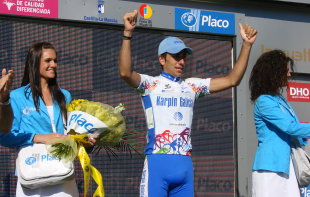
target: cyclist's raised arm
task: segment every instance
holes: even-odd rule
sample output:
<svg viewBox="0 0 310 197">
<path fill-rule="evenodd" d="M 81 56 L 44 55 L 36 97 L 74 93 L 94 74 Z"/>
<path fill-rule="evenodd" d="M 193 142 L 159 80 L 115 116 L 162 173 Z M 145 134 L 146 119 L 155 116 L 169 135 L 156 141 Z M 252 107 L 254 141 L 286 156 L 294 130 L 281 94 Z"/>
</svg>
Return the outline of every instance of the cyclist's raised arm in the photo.
<svg viewBox="0 0 310 197">
<path fill-rule="evenodd" d="M 136 10 L 132 11 L 134 12 L 126 13 L 123 18 L 124 24 L 124 29 L 122 43 L 120 51 L 119 60 L 119 73 L 122 78 L 131 86 L 135 88 L 139 86 L 141 78 L 139 74 L 137 72 L 133 71 L 132 72 L 131 59 L 131 40 L 134 28 L 135 28 L 137 21 L 137 14 L 138 14 Z"/>
</svg>

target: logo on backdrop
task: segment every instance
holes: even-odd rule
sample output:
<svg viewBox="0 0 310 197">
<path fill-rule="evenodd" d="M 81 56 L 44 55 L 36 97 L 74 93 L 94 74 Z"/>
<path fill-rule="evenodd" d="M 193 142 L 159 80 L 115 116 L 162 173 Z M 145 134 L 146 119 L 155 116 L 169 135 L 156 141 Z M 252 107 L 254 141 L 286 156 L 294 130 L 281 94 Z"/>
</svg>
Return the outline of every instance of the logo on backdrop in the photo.
<svg viewBox="0 0 310 197">
<path fill-rule="evenodd" d="M 180 30 L 194 31 L 203 32 L 215 33 L 226 34 L 235 34 L 235 16 L 234 14 L 226 13 L 215 12 L 191 9 L 175 8 L 175 29 Z"/>
<path fill-rule="evenodd" d="M 310 83 L 302 83 L 290 82 L 288 83 L 287 92 L 287 99 L 288 101 L 299 102 L 310 102 Z"/>
<path fill-rule="evenodd" d="M 139 18 L 138 23 L 140 26 L 145 27 L 152 27 L 152 22 L 150 18 L 152 17 L 153 12 L 152 8 L 148 5 L 146 4 L 142 4 L 139 9 L 139 12 L 141 16 L 141 18 Z"/>
<path fill-rule="evenodd" d="M 98 0 L 98 12 L 99 14 L 103 14 L 104 12 L 104 1 L 102 0 Z"/>
<path fill-rule="evenodd" d="M 152 9 L 149 5 L 145 4 L 144 4 L 140 6 L 139 10 L 140 14 L 144 19 L 148 19 L 152 17 Z"/>
<path fill-rule="evenodd" d="M 188 27 L 194 27 L 192 26 L 196 25 L 197 20 L 195 15 L 194 15 L 191 13 L 188 12 L 184 13 L 181 17 L 181 21 L 183 24 L 184 25 Z"/>
<path fill-rule="evenodd" d="M 5 0 L 4 0 L 3 4 L 5 4 L 7 6 L 8 10 L 11 10 L 11 8 L 13 5 L 17 5 L 15 3 Z"/>
<path fill-rule="evenodd" d="M 6 5 L 4 6 L 0 6 L 0 13 L 11 14 L 21 15 L 32 16 L 40 17 L 53 18 L 58 18 L 58 0 L 52 0 L 54 1 L 46 0 L 30 0 L 26 1 L 20 0 L 2 0 L 2 4 Z"/>
</svg>

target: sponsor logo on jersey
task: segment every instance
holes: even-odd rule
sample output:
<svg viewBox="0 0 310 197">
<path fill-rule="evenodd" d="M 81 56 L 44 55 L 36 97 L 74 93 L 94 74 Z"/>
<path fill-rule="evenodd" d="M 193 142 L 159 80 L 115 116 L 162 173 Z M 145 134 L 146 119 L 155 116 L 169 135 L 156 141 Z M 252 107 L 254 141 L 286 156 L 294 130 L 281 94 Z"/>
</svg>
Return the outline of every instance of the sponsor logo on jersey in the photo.
<svg viewBox="0 0 310 197">
<path fill-rule="evenodd" d="M 193 107 L 194 105 L 194 100 L 190 98 L 182 97 L 177 98 L 175 97 L 169 97 L 157 96 L 156 101 L 156 105 L 158 106 L 175 107 Z"/>
</svg>

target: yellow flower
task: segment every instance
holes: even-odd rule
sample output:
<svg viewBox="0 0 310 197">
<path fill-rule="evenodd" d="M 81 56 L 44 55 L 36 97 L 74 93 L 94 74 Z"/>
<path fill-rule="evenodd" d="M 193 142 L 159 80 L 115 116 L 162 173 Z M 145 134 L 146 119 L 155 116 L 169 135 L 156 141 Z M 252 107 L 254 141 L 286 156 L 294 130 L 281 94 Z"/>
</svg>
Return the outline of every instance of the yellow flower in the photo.
<svg viewBox="0 0 310 197">
<path fill-rule="evenodd" d="M 77 111 L 81 111 L 86 113 L 95 117 L 104 123 L 108 127 L 105 131 L 101 133 L 99 139 L 97 140 L 97 144 L 100 145 L 112 145 L 118 143 L 121 139 L 124 133 L 126 128 L 125 125 L 125 121 L 121 113 L 124 109 L 124 108 L 123 104 L 120 104 L 116 107 L 115 108 L 107 104 L 102 103 L 98 102 L 89 101 L 84 99 L 76 99 L 71 102 L 71 103 L 67 105 L 67 108 L 68 112 Z"/>
</svg>

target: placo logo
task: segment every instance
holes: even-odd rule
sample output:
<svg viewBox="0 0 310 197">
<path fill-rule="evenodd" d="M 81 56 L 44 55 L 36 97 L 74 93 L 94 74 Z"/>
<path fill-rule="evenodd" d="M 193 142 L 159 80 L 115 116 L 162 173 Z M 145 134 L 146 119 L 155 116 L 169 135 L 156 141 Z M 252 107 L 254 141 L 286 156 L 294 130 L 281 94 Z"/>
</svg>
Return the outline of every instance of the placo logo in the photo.
<svg viewBox="0 0 310 197">
<path fill-rule="evenodd" d="M 226 13 L 215 12 L 191 9 L 175 8 L 175 29 L 182 30 L 194 31 L 203 32 L 217 33 L 226 34 L 235 34 L 235 16 L 234 14 Z"/>
<path fill-rule="evenodd" d="M 184 25 L 188 27 L 191 27 L 195 25 L 197 21 L 196 16 L 191 13 L 187 12 L 185 13 L 181 16 L 181 20 L 183 24 Z"/>
<path fill-rule="evenodd" d="M 22 110 L 23 114 L 27 115 L 31 115 L 29 114 L 33 111 L 36 111 L 36 108 L 32 107 L 28 107 L 28 106 Z"/>
<path fill-rule="evenodd" d="M 210 15 L 206 16 L 205 14 L 203 17 L 202 15 L 202 25 L 203 27 L 206 23 L 208 26 L 215 27 L 219 27 L 228 28 L 229 26 L 229 21 L 227 20 L 217 19 L 219 20 L 212 18 L 212 16 Z"/>
<path fill-rule="evenodd" d="M 310 187 L 308 186 L 309 187 L 300 188 L 301 192 L 301 197 L 310 197 Z"/>
<path fill-rule="evenodd" d="M 32 165 L 32 164 L 36 163 L 36 158 L 34 157 L 29 157 L 25 159 L 25 163 L 28 165 Z"/>
<path fill-rule="evenodd" d="M 93 133 L 98 130 L 96 128 L 92 128 L 95 126 L 92 123 L 87 121 L 87 118 L 85 118 L 84 119 L 83 114 L 76 114 L 72 115 L 69 121 L 68 126 L 71 126 L 72 124 L 76 124 L 80 127 L 84 129 L 86 131 L 90 133 Z"/>
<path fill-rule="evenodd" d="M 174 115 L 174 119 L 178 121 L 181 121 L 183 118 L 183 116 L 181 112 L 175 112 Z"/>
<path fill-rule="evenodd" d="M 140 14 L 144 19 L 148 19 L 151 18 L 152 14 L 152 9 L 149 5 L 145 4 L 144 4 L 140 6 L 139 10 Z"/>
<path fill-rule="evenodd" d="M 41 162 L 45 162 L 57 160 L 61 160 L 58 158 L 48 154 L 43 154 L 45 155 L 41 155 Z"/>
</svg>

